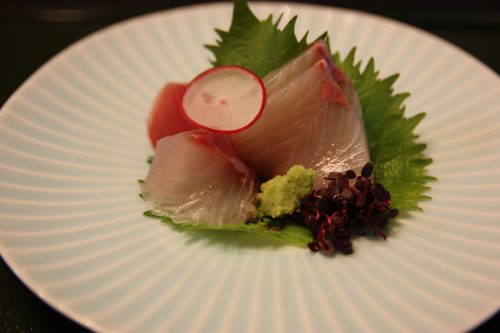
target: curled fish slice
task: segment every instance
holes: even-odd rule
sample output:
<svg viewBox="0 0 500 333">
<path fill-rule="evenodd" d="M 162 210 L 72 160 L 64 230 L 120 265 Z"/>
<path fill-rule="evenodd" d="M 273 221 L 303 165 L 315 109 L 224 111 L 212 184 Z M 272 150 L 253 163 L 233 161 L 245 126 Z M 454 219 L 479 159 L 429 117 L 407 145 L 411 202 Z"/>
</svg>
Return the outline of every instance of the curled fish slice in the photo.
<svg viewBox="0 0 500 333">
<path fill-rule="evenodd" d="M 287 85 L 292 79 L 301 74 L 311 66 L 321 59 L 331 62 L 328 48 L 323 40 L 320 39 L 313 43 L 309 48 L 293 59 L 284 65 L 272 71 L 266 75 L 264 79 L 267 93 L 268 95 L 272 95 L 277 90 Z"/>
<path fill-rule="evenodd" d="M 366 162 L 370 161 L 368 145 L 358 96 L 350 81 L 333 63 L 327 52 L 321 51 L 325 45 L 316 43 L 302 55 L 269 74 L 263 79 L 268 93 L 267 105 L 262 116 L 253 126 L 242 132 L 230 135 L 236 150 L 247 164 L 256 170 L 257 174 L 265 179 L 284 174 L 292 165 L 301 164 L 315 170 L 317 175 L 314 186 L 324 186 L 326 182 L 325 177 L 332 172 L 343 172 L 351 168 L 358 172 Z"/>
<path fill-rule="evenodd" d="M 213 133 L 203 130 L 193 130 L 166 137 L 158 141 L 153 162 L 149 172 L 142 186 L 142 195 L 149 209 L 156 214 L 170 217 L 176 223 L 206 224 L 219 225 L 243 222 L 253 215 L 255 209 L 254 203 L 257 186 L 257 180 L 254 172 L 239 160 L 227 136 Z"/>
</svg>

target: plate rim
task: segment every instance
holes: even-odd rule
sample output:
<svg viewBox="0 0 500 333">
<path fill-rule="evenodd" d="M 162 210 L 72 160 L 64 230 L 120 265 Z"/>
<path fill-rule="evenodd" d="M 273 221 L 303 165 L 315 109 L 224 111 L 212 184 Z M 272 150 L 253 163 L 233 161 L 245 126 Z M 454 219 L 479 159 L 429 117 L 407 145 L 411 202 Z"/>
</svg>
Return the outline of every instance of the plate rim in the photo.
<svg viewBox="0 0 500 333">
<path fill-rule="evenodd" d="M 164 9 L 129 17 L 97 29 L 67 45 L 53 55 L 28 76 L 14 91 L 6 100 L 0 108 L 0 123 L 7 112 L 6 111 L 15 100 L 24 90 L 29 88 L 30 83 L 75 50 L 86 45 L 102 35 L 107 34 L 114 30 L 120 30 L 137 22 L 150 20 L 156 17 L 161 17 L 167 15 L 209 7 L 224 7 L 224 9 L 232 8 L 232 2 L 216 2 L 199 3 Z M 255 2 L 249 1 L 250 8 L 265 7 L 269 6 L 278 8 L 286 6 L 290 6 L 294 12 L 298 12 L 302 8 L 320 11 L 320 10 L 335 11 L 344 15 L 348 14 L 363 18 L 368 18 L 375 21 L 390 24 L 394 28 L 412 31 L 445 47 L 473 62 L 475 66 L 479 66 L 484 72 L 496 78 L 500 83 L 500 77 L 493 69 L 473 55 L 456 45 L 419 27 L 388 17 L 366 11 L 316 3 L 267 1 Z M 46 295 L 39 285 L 24 274 L 22 267 L 13 260 L 4 244 L 0 240 L 0 254 L 8 267 L 25 286 L 48 306 L 70 320 L 88 329 L 95 331 L 106 331 L 106 328 L 78 313 L 68 308 L 58 300 Z M 466 329 L 470 330 L 479 326 L 498 312 L 498 307 L 490 312 L 477 323 Z M 231 19 L 228 18 L 228 25 Z"/>
</svg>

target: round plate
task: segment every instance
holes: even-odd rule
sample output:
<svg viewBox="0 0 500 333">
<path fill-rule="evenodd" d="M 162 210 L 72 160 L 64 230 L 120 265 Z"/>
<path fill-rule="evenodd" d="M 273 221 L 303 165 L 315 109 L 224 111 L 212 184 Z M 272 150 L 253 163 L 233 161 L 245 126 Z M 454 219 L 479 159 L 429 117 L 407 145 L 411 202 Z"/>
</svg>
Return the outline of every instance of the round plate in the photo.
<svg viewBox="0 0 500 333">
<path fill-rule="evenodd" d="M 146 118 L 157 92 L 167 81 L 187 81 L 209 66 L 210 54 L 202 45 L 216 41 L 215 27 L 227 29 L 231 18 L 231 4 L 200 5 L 149 15 L 111 26 L 71 46 L 36 72 L 7 102 L 0 113 L 0 251 L 7 263 L 36 294 L 60 311 L 93 330 L 106 331 L 320 332 L 332 329 L 337 332 L 463 331 L 474 327 L 500 307 L 500 112 L 500 81 L 497 75 L 473 58 L 453 46 L 417 29 L 375 16 L 330 7 L 261 3 L 251 6 L 259 17 L 284 13 L 283 23 L 298 13 L 297 35 L 309 30 L 311 38 L 329 30 L 332 48 L 344 55 L 355 45 L 364 64 L 373 56 L 382 76 L 401 73 L 395 89 L 413 93 L 406 103 L 408 116 L 423 111 L 428 115 L 417 130 L 435 162 L 428 169 L 438 180 L 432 183 L 431 200 L 421 204 L 423 210 L 400 218 L 387 241 L 370 238 L 355 241 L 355 255 L 330 258 L 292 247 L 221 243 L 204 239 L 189 239 L 156 221 L 141 216 L 145 207 L 139 196 L 138 180 L 147 173 L 146 159 L 152 152 L 146 135 Z"/>
</svg>

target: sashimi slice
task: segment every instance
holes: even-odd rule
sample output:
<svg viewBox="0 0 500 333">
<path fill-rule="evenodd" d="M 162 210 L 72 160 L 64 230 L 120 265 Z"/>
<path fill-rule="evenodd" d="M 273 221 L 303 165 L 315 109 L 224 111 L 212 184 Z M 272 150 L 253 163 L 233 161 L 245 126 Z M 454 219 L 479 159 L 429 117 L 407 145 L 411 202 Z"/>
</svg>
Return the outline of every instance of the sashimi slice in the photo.
<svg viewBox="0 0 500 333">
<path fill-rule="evenodd" d="M 253 126 L 242 132 L 231 135 L 234 147 L 247 164 L 255 169 L 258 175 L 266 179 L 283 174 L 293 165 L 301 164 L 316 171 L 315 187 L 325 186 L 327 182 L 324 178 L 331 172 L 343 172 L 349 169 L 359 172 L 365 163 L 370 162 L 369 150 L 358 97 L 349 80 L 335 67 L 330 58 L 321 57 L 309 67 L 301 66 L 293 60 L 281 68 L 283 74 L 271 73 L 263 79 L 267 89 L 268 82 L 275 84 L 279 75 L 288 77 L 279 86 L 275 86 L 268 96 L 267 105 L 262 116 Z M 334 75 L 343 81 L 339 83 L 335 80 Z"/>
<path fill-rule="evenodd" d="M 187 131 L 195 129 L 195 126 L 193 125 L 185 119 L 181 112 L 182 100 L 188 84 L 170 83 L 165 85 L 158 95 L 156 99 L 148 119 L 148 132 L 151 143 L 154 148 L 156 145 L 157 141 L 164 137 L 176 134 L 180 132 Z"/>
<path fill-rule="evenodd" d="M 170 217 L 176 223 L 206 224 L 219 225 L 245 222 L 255 211 L 254 201 L 257 187 L 256 174 L 239 160 L 227 136 L 199 129 L 166 137 L 158 141 L 152 165 L 142 187 L 142 195 L 149 209 L 156 214 Z"/>
<path fill-rule="evenodd" d="M 264 79 L 268 96 L 273 94 L 276 89 L 280 89 L 291 81 L 294 77 L 303 73 L 306 69 L 315 64 L 318 60 L 324 59 L 331 64 L 331 60 L 328 48 L 323 40 L 320 39 L 315 42 L 299 55 L 284 65 L 267 74 Z"/>
</svg>

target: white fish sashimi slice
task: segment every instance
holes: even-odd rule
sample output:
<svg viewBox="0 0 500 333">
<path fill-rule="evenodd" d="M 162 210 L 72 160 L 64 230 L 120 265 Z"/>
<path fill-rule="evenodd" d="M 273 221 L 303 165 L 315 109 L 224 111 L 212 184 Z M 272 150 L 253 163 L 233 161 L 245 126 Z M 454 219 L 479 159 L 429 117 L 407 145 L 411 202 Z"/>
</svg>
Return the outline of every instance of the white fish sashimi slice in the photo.
<svg viewBox="0 0 500 333">
<path fill-rule="evenodd" d="M 270 72 L 265 76 L 264 80 L 268 96 L 274 94 L 275 90 L 281 88 L 297 76 L 303 73 L 311 66 L 321 59 L 331 62 L 328 48 L 323 40 L 320 39 L 315 42 L 299 55 L 284 65 Z"/>
<path fill-rule="evenodd" d="M 207 224 L 218 225 L 245 222 L 255 211 L 254 203 L 257 186 L 256 174 L 247 167 L 238 159 L 230 141 L 227 136 L 213 133 L 203 130 L 193 130 L 166 137 L 158 141 L 153 162 L 149 172 L 142 186 L 142 194 L 148 208 L 158 215 L 169 216 L 175 223 Z"/>
<path fill-rule="evenodd" d="M 321 98 L 317 98 L 322 86 L 320 74 L 316 67 L 312 66 L 301 75 L 269 96 L 267 102 L 266 108 L 260 119 L 251 127 L 244 131 L 231 135 L 235 148 L 245 161 L 264 179 L 268 179 L 278 174 L 284 174 L 293 163 L 300 164 L 305 160 L 313 158 L 314 150 L 302 149 L 298 152 L 297 147 L 312 141 L 314 126 L 318 113 L 327 106 Z M 300 98 L 289 98 L 292 96 L 300 96 Z M 310 155 L 301 157 L 300 154 Z"/>
<path fill-rule="evenodd" d="M 363 120 L 362 109 L 357 91 L 350 80 L 342 70 L 331 60 L 328 64 L 329 64 L 331 72 L 333 76 L 334 81 L 338 83 L 346 97 L 349 104 L 350 109 L 356 112 Z M 364 128 L 364 122 L 363 125 L 363 130 Z"/>
<path fill-rule="evenodd" d="M 370 161 L 369 147 L 364 124 L 360 102 L 356 91 L 349 80 L 345 77 L 345 81 L 338 82 L 346 96 L 349 103 L 348 109 L 345 105 L 334 103 L 328 103 L 327 112 L 321 115 L 318 121 L 317 133 L 322 133 L 323 137 L 322 144 L 317 144 L 315 152 L 315 158 L 307 165 L 316 171 L 317 175 L 314 187 L 325 186 L 329 182 L 323 178 L 332 172 L 344 172 L 352 168 L 359 175 L 361 170 L 366 163 Z"/>
<path fill-rule="evenodd" d="M 262 177 L 266 179 L 283 174 L 293 165 L 300 164 L 315 169 L 317 174 L 314 187 L 326 185 L 325 177 L 332 172 L 343 172 L 351 168 L 358 172 L 366 162 L 370 161 L 368 146 L 358 97 L 350 82 L 332 63 L 331 59 L 322 58 L 299 73 L 287 74 L 292 79 L 278 87 L 274 87 L 272 93 L 268 95 L 266 108 L 261 118 L 251 127 L 244 131 L 231 135 L 234 146 L 242 158 Z M 339 78 L 341 85 L 334 79 L 335 75 Z M 285 64 L 283 70 L 290 70 Z M 264 80 L 267 89 L 267 75 Z M 273 73 L 273 83 L 277 74 Z M 295 64 L 294 69 L 301 67 Z"/>
</svg>

